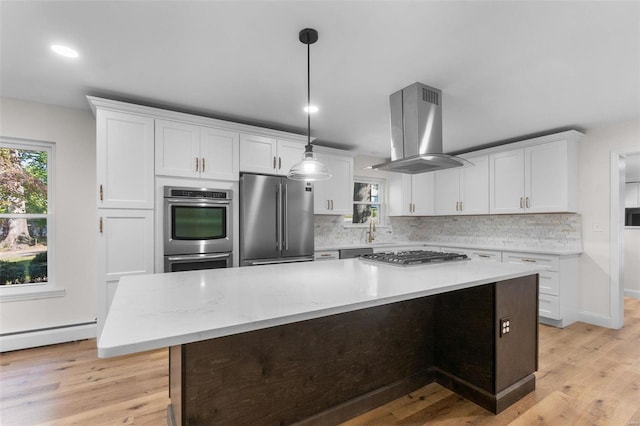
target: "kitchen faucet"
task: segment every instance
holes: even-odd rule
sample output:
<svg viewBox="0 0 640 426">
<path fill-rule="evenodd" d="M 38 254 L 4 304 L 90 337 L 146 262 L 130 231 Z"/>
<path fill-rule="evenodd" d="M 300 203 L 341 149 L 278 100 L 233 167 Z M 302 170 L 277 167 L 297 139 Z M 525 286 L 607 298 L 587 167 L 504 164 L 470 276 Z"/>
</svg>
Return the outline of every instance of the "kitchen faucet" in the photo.
<svg viewBox="0 0 640 426">
<path fill-rule="evenodd" d="M 367 242 L 370 243 L 374 241 L 375 237 L 374 233 L 376 230 L 375 220 L 371 218 L 369 220 L 369 227 L 367 233 L 366 231 L 367 238 Z"/>
</svg>

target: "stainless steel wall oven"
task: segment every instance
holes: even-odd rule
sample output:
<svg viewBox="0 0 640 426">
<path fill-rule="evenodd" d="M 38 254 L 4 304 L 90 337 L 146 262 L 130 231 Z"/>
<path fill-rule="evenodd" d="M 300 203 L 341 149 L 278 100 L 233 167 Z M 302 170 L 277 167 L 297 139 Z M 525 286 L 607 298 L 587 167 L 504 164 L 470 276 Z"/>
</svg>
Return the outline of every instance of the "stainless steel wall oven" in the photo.
<svg viewBox="0 0 640 426">
<path fill-rule="evenodd" d="M 232 267 L 233 238 L 232 207 L 232 192 L 228 190 L 164 186 L 164 268 L 165 272 Z"/>
</svg>

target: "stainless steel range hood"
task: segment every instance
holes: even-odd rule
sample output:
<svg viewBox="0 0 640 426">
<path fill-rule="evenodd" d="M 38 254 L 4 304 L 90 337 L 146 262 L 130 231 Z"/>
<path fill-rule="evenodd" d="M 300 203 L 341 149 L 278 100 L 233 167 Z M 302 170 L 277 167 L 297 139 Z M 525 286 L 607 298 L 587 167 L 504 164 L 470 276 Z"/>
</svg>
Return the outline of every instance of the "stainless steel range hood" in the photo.
<svg viewBox="0 0 640 426">
<path fill-rule="evenodd" d="M 441 90 L 417 82 L 390 95 L 391 129 L 391 161 L 372 166 L 373 169 L 409 174 L 416 174 L 473 164 L 466 160 L 442 153 L 442 94 Z"/>
</svg>

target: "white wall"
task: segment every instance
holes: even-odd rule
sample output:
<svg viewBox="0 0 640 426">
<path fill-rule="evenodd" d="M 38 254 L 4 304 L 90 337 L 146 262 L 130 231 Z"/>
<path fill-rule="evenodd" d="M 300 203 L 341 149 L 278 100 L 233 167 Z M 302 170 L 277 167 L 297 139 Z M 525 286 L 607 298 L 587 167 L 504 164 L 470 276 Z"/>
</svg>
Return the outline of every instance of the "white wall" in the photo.
<svg viewBox="0 0 640 426">
<path fill-rule="evenodd" d="M 66 289 L 65 297 L 26 301 L 4 302 L 0 304 L 0 335 L 91 322 L 95 320 L 96 219 L 95 200 L 96 163 L 95 158 L 95 119 L 89 110 L 83 111 L 7 98 L 0 98 L 0 134 L 9 137 L 55 142 L 55 229 L 56 233 L 55 250 L 55 284 Z"/>
<path fill-rule="evenodd" d="M 588 132 L 578 145 L 578 213 L 582 214 L 583 232 L 583 247 L 584 251 L 579 260 L 579 308 L 582 321 L 606 325 L 611 317 L 610 306 L 611 280 L 610 261 L 610 203 L 611 193 L 610 172 L 611 152 L 621 150 L 640 149 L 640 119 L 636 118 L 619 124 L 595 129 Z M 625 263 L 631 261 L 626 258 Z"/>
</svg>

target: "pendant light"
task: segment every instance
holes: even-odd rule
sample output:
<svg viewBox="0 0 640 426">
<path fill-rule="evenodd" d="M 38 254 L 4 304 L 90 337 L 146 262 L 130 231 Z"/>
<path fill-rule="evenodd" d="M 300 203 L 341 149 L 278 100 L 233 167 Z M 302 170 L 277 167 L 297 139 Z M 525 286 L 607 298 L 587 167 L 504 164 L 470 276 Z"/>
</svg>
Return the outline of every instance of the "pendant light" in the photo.
<svg viewBox="0 0 640 426">
<path fill-rule="evenodd" d="M 302 160 L 293 166 L 290 170 L 287 176 L 290 179 L 304 181 L 320 181 L 330 179 L 332 175 L 325 165 L 318 161 L 313 151 L 310 136 L 310 119 L 311 115 L 310 106 L 310 45 L 314 43 L 318 40 L 318 34 L 315 29 L 307 28 L 300 31 L 299 35 L 299 39 L 302 43 L 307 45 L 307 98 L 308 130 L 307 134 L 308 138 Z"/>
</svg>

